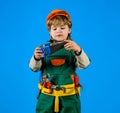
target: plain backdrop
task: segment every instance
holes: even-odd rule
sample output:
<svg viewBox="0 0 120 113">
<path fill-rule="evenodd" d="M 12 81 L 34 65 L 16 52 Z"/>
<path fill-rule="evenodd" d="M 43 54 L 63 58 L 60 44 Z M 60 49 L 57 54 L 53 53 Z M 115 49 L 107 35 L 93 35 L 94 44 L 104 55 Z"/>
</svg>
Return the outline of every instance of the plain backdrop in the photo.
<svg viewBox="0 0 120 113">
<path fill-rule="evenodd" d="M 30 59 L 33 54 L 35 47 L 39 46 L 49 40 L 49 34 L 46 25 L 46 18 L 48 14 L 54 9 L 62 9 L 67 11 L 71 15 L 71 19 L 73 24 L 72 31 L 72 39 L 80 45 L 91 59 L 91 63 L 89 67 L 84 70 L 77 70 L 77 72 L 80 77 L 80 81 L 83 86 L 83 90 L 81 90 L 81 97 L 82 113 L 120 113 L 120 49 L 120 4 L 119 0 L 56 0 L 1 0 L 0 3 L 0 113 L 35 113 L 35 110 L 37 99 L 36 99 L 38 91 L 37 84 L 38 86 L 40 72 L 34 72 L 30 70 L 28 65 Z"/>
</svg>

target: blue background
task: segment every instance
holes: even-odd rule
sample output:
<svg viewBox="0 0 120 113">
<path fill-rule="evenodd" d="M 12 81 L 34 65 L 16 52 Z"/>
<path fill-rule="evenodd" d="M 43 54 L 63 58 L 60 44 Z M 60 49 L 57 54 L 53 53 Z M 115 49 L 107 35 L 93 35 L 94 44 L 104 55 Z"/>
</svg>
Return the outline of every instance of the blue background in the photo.
<svg viewBox="0 0 120 113">
<path fill-rule="evenodd" d="M 28 65 L 30 59 L 33 54 L 35 47 L 43 43 L 49 39 L 49 34 L 47 30 L 45 20 L 48 14 L 52 10 L 57 8 L 67 10 L 71 16 L 72 21 L 73 25 L 72 32 L 72 36 L 73 40 L 77 42 L 85 51 L 91 59 L 91 64 L 87 69 L 83 70 L 77 70 L 81 83 L 84 87 L 81 93 L 82 113 L 120 113 L 120 67 L 119 69 L 120 61 L 120 4 L 119 0 L 62 0 L 5 0 L 1 0 L 0 3 L 0 113 L 35 113 L 35 108 L 37 100 L 36 98 L 38 91 L 37 85 L 39 80 L 39 72 L 35 73 L 30 70 Z"/>
</svg>

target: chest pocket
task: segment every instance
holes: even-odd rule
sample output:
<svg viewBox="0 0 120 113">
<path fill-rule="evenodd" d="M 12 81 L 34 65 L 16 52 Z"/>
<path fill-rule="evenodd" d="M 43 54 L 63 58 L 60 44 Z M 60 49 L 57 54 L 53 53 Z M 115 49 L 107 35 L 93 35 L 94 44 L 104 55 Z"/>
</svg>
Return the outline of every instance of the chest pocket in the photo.
<svg viewBox="0 0 120 113">
<path fill-rule="evenodd" d="M 65 59 L 52 59 L 51 62 L 52 65 L 55 66 L 60 66 L 64 64 L 65 63 Z"/>
</svg>

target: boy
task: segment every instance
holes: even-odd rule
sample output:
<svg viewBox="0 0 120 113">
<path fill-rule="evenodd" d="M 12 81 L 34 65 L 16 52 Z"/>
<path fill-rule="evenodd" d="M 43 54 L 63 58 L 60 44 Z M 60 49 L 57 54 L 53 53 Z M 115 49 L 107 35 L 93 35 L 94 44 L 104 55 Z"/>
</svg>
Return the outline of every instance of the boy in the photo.
<svg viewBox="0 0 120 113">
<path fill-rule="evenodd" d="M 47 56 L 46 57 L 43 51 L 42 52 L 42 47 L 45 47 L 45 44 L 43 45 L 36 48 L 32 57 L 29 64 L 30 68 L 34 71 L 38 71 L 41 70 L 42 72 L 42 76 L 40 82 L 38 86 L 40 90 L 40 93 L 38 97 L 38 100 L 36 108 L 36 113 L 52 113 L 56 112 L 63 113 L 81 113 L 81 108 L 79 95 L 81 86 L 79 83 L 79 79 L 75 70 L 76 70 L 77 67 L 81 69 L 83 69 L 87 67 L 90 63 L 90 61 L 88 57 L 83 50 L 78 44 L 71 40 L 71 35 L 70 37 L 71 32 L 72 24 L 70 17 L 70 15 L 64 10 L 54 9 L 47 17 L 46 22 L 50 36 L 50 40 L 49 44 L 46 44 L 48 46 L 53 44 L 58 45 L 56 44 L 64 43 L 64 47 L 53 53 Z"/>
</svg>

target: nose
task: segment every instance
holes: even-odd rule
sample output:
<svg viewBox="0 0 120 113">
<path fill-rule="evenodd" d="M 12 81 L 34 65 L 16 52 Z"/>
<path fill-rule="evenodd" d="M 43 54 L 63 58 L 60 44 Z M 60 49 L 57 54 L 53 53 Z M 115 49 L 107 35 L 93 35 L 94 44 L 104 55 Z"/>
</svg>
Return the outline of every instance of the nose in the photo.
<svg viewBox="0 0 120 113">
<path fill-rule="evenodd" d="M 59 26 L 56 31 L 56 32 L 60 33 L 58 32 L 61 32 L 61 28 Z"/>
</svg>

